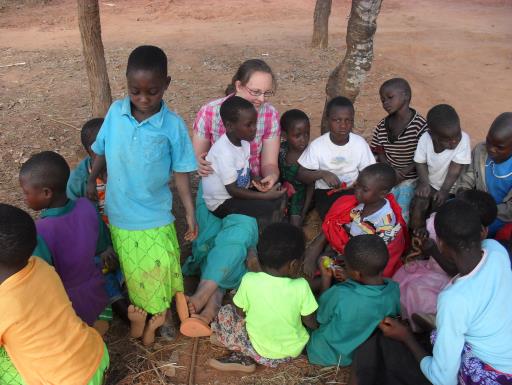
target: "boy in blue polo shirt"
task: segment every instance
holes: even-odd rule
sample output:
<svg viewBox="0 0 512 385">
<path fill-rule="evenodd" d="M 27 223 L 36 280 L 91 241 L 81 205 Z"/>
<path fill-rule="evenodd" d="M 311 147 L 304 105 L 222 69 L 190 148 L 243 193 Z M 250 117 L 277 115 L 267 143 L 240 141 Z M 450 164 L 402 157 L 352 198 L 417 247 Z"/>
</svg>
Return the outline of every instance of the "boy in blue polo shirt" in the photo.
<svg viewBox="0 0 512 385">
<path fill-rule="evenodd" d="M 168 109 L 162 98 L 171 80 L 167 72 L 167 57 L 161 49 L 153 46 L 140 46 L 130 53 L 126 72 L 128 97 L 114 102 L 110 108 L 92 149 L 97 155 L 90 174 L 86 194 L 92 199 L 96 199 L 96 179 L 104 168 L 108 167 L 105 208 L 109 220 L 114 249 L 118 255 L 125 278 L 131 303 L 128 313 L 131 324 L 131 336 L 135 338 L 142 337 L 145 346 L 154 342 L 156 329 L 164 325 L 160 333 L 172 338 L 172 321 L 168 309 L 173 296 L 184 289 L 180 265 L 180 252 L 172 212 L 172 195 L 169 188 L 169 181 L 173 172 L 178 193 L 185 209 L 188 228 L 184 238 L 189 241 L 196 237 L 197 229 L 188 173 L 196 170 L 195 156 L 185 123 L 178 115 Z M 146 321 L 148 313 L 153 315 Z"/>
</svg>

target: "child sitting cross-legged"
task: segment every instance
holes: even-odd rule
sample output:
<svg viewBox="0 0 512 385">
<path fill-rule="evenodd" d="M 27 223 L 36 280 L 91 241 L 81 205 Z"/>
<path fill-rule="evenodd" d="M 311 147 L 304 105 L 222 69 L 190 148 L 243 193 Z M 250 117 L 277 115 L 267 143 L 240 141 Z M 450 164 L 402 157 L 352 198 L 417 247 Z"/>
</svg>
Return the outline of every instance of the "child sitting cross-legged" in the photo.
<svg viewBox="0 0 512 385">
<path fill-rule="evenodd" d="M 69 177 L 69 167 L 63 157 L 55 152 L 46 151 L 32 156 L 20 169 L 19 180 L 28 206 L 35 211 L 41 211 L 41 216 L 36 222 L 38 237 L 37 247 L 32 254 L 44 259 L 53 266 L 61 278 L 65 289 L 78 316 L 91 326 L 95 325 L 104 332 L 109 323 L 98 321 L 99 316 L 107 308 L 108 300 L 101 271 L 96 265 L 93 257 L 100 255 L 105 258 L 105 265 L 116 264 L 108 250 L 108 238 L 105 226 L 95 206 L 86 198 L 81 198 L 75 201 L 69 200 L 66 194 L 66 184 Z"/>
<path fill-rule="evenodd" d="M 313 332 L 307 347 L 308 358 L 311 363 L 327 366 L 336 365 L 346 366 L 351 364 L 353 351 L 361 344 L 369 338 L 384 317 L 389 316 L 397 316 L 400 312 L 400 291 L 397 283 L 383 277 L 382 273 L 389 259 L 388 252 L 385 242 L 378 236 L 373 234 L 358 236 L 350 239 L 345 248 L 345 268 L 348 279 L 331 287 L 332 270 L 320 263 L 322 275 L 322 294 L 319 299 L 319 308 L 317 313 L 318 329 Z"/>
<path fill-rule="evenodd" d="M 257 218 L 261 230 L 271 222 L 280 220 L 282 216 L 280 209 L 285 198 L 286 190 L 282 189 L 277 185 L 267 192 L 252 190 L 248 187 L 254 186 L 258 189 L 258 180 L 251 181 L 249 162 L 250 152 L 250 143 L 256 135 L 257 112 L 252 104 L 243 98 L 233 95 L 221 104 L 220 113 L 226 132 L 212 146 L 205 159 L 211 163 L 213 173 L 202 178 L 203 196 L 207 207 L 215 216 L 222 218 L 231 214 L 241 214 Z M 281 216 L 274 218 L 274 213 Z"/>
<path fill-rule="evenodd" d="M 262 365 L 273 367 L 301 354 L 309 338 L 305 325 L 315 329 L 314 313 L 317 308 L 317 303 L 306 280 L 302 278 L 295 278 L 299 270 L 304 249 L 305 238 L 302 230 L 290 224 L 284 223 L 277 223 L 269 226 L 264 230 L 258 245 L 258 258 L 263 272 L 250 272 L 245 274 L 233 300 L 234 305 L 226 305 L 221 308 L 216 319 L 211 325 L 216 341 L 234 352 L 229 356 L 217 359 L 210 359 L 207 364 L 217 370 L 251 372 L 255 370 L 255 362 Z"/>
<path fill-rule="evenodd" d="M 438 297 L 437 310 L 437 332 L 432 334 L 433 350 L 431 355 L 419 345 L 410 331 L 398 321 L 388 318 L 384 319 L 380 327 L 385 336 L 401 341 L 407 346 L 418 362 L 421 370 L 432 384 L 441 385 L 512 384 L 512 378 L 512 290 L 512 273 L 507 251 L 496 240 L 486 240 L 481 243 L 481 221 L 476 210 L 465 202 L 456 199 L 441 206 L 435 217 L 435 226 L 441 258 L 454 265 L 457 273 Z"/>
<path fill-rule="evenodd" d="M 287 110 L 282 116 L 280 120 L 282 140 L 279 155 L 279 162 L 280 178 L 288 194 L 288 202 L 287 213 L 290 223 L 300 227 L 304 218 L 310 206 L 314 190 L 314 184 L 304 184 L 297 179 L 297 175 L 299 168 L 298 160 L 301 155 L 309 143 L 310 131 L 310 124 L 308 116 L 302 111 L 297 109 Z"/>
<path fill-rule="evenodd" d="M 53 268 L 40 258 L 31 256 L 36 244 L 36 227 L 30 216 L 20 209 L 6 204 L 0 204 L 0 314 L 0 384 L 11 385 L 38 384 L 78 384 L 99 385 L 104 383 L 104 376 L 109 364 L 109 355 L 100 335 L 96 331 L 85 324 L 75 313 L 60 279 Z"/>
<path fill-rule="evenodd" d="M 439 104 L 430 109 L 427 115 L 427 123 L 430 131 L 421 136 L 414 157 L 418 179 L 415 195 L 411 203 L 411 210 L 409 226 L 417 236 L 424 236 L 426 218 L 449 198 L 455 191 L 455 183 L 464 169 L 465 165 L 469 165 L 471 161 L 470 137 L 461 130 L 459 116 L 453 107 L 445 104 Z"/>
</svg>

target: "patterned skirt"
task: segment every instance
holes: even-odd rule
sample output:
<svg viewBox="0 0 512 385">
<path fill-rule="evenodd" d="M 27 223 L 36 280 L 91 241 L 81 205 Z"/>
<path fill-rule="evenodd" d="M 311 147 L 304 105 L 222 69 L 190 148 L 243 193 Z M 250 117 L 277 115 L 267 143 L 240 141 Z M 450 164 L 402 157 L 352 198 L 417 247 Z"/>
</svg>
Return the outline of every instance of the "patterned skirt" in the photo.
<svg viewBox="0 0 512 385">
<path fill-rule="evenodd" d="M 129 297 L 132 304 L 152 314 L 156 314 L 164 311 L 170 307 L 170 303 L 175 293 L 183 290 L 183 280 L 180 262 L 180 250 L 174 224 L 146 230 L 126 230 L 110 225 L 110 229 L 114 248 L 119 257 L 121 269 L 124 274 Z"/>
</svg>

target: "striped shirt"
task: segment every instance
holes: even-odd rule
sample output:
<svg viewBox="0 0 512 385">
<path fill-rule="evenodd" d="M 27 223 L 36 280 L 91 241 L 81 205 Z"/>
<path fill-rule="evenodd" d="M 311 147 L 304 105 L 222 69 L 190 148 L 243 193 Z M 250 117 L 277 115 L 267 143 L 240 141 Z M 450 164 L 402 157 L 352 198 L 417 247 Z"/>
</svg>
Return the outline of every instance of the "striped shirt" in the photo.
<svg viewBox="0 0 512 385">
<path fill-rule="evenodd" d="M 395 141 L 391 141 L 388 134 L 389 123 L 387 117 L 381 120 L 376 127 L 374 131 L 370 146 L 374 154 L 383 153 L 390 164 L 395 169 L 401 169 L 410 165 L 414 162 L 414 155 L 419 139 L 428 129 L 426 121 L 421 115 L 413 109 L 414 114 L 411 120 Z M 405 179 L 413 179 L 417 177 L 415 168 L 405 176 Z"/>
<path fill-rule="evenodd" d="M 263 142 L 263 140 L 270 139 L 280 135 L 279 118 L 277 110 L 270 103 L 264 103 L 258 108 L 257 128 L 256 137 L 250 144 L 250 157 L 249 161 L 252 174 L 257 176 L 261 176 L 260 158 Z M 211 101 L 202 107 L 199 111 L 194 122 L 193 131 L 196 135 L 209 140 L 211 144 L 215 143 L 226 131 L 220 116 L 220 107 L 225 100 L 234 95 L 232 94 L 225 97 Z"/>
</svg>

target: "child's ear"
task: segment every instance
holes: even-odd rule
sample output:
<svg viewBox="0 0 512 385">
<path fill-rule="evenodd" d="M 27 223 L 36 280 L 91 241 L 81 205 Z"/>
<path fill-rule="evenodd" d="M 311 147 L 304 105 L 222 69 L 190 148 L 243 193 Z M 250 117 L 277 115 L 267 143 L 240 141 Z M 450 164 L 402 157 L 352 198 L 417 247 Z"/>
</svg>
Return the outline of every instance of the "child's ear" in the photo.
<svg viewBox="0 0 512 385">
<path fill-rule="evenodd" d="M 234 84 L 235 86 L 236 93 L 240 92 L 241 88 L 242 88 L 242 84 L 241 81 L 238 80 L 234 82 L 236 83 Z"/>
<path fill-rule="evenodd" d="M 51 199 L 53 196 L 53 190 L 47 187 L 43 187 L 42 190 L 42 192 L 45 198 L 47 199 Z"/>
<path fill-rule="evenodd" d="M 287 141 L 288 137 L 287 132 L 282 130 L 281 131 L 281 138 L 285 141 Z"/>
<path fill-rule="evenodd" d="M 481 237 L 482 242 L 484 240 L 488 237 L 488 227 L 484 226 L 483 225 L 480 233 Z"/>
</svg>

